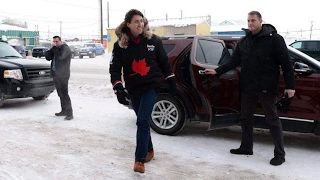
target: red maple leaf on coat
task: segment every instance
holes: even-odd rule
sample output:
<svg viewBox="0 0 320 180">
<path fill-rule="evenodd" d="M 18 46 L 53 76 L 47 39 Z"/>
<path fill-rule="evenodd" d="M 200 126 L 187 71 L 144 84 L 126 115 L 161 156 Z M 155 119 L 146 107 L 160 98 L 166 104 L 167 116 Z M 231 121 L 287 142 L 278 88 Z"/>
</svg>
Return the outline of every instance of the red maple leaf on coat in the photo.
<svg viewBox="0 0 320 180">
<path fill-rule="evenodd" d="M 145 58 L 142 59 L 138 61 L 138 62 L 134 59 L 132 63 L 132 70 L 136 73 L 134 73 L 129 76 L 132 76 L 136 74 L 141 74 L 139 75 L 143 76 L 147 75 L 148 71 L 149 73 L 150 67 L 147 67 L 146 63 Z"/>
</svg>

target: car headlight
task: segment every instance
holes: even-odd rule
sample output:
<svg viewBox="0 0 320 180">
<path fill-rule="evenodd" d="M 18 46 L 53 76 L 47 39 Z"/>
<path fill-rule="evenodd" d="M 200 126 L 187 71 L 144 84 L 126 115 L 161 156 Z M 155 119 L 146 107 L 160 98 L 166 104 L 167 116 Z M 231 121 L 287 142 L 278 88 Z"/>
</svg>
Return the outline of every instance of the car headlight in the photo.
<svg viewBox="0 0 320 180">
<path fill-rule="evenodd" d="M 4 73 L 4 78 L 11 78 L 19 80 L 22 80 L 23 78 L 22 73 L 20 69 L 16 69 L 12 70 L 5 70 Z"/>
</svg>

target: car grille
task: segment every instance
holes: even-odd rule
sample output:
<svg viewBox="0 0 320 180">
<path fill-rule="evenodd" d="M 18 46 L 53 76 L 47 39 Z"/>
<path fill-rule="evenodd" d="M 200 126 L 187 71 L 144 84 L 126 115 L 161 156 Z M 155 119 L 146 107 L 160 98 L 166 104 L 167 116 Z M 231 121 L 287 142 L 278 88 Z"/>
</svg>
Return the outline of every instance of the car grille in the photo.
<svg viewBox="0 0 320 180">
<path fill-rule="evenodd" d="M 50 78 L 50 68 L 27 68 L 27 70 L 26 68 L 29 79 L 35 79 Z"/>
<path fill-rule="evenodd" d="M 43 52 L 43 49 L 33 49 L 34 52 Z"/>
</svg>

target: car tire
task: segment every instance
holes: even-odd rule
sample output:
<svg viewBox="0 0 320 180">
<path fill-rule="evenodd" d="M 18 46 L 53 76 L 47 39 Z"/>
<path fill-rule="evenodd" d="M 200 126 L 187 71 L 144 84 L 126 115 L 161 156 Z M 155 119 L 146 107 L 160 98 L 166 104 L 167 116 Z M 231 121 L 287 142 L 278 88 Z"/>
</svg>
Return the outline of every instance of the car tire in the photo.
<svg viewBox="0 0 320 180">
<path fill-rule="evenodd" d="M 160 134 L 167 135 L 173 135 L 178 133 L 183 127 L 186 121 L 186 111 L 182 103 L 178 99 L 174 97 L 169 94 L 159 94 L 159 95 L 155 104 L 152 111 L 150 125 L 152 129 L 156 132 Z"/>
<path fill-rule="evenodd" d="M 71 57 L 73 60 L 75 56 L 73 52 Z"/>
<path fill-rule="evenodd" d="M 95 52 L 92 52 L 92 55 L 91 53 L 90 58 L 95 58 L 96 56 Z"/>
<path fill-rule="evenodd" d="M 2 107 L 4 103 L 5 99 L 3 95 L 1 95 L 0 98 L 0 107 Z"/>
<path fill-rule="evenodd" d="M 84 57 L 81 55 L 79 55 L 79 58 L 82 59 Z"/>
<path fill-rule="evenodd" d="M 49 97 L 50 94 L 46 94 L 48 95 L 36 96 L 38 97 L 33 97 L 34 100 L 43 100 Z"/>
</svg>

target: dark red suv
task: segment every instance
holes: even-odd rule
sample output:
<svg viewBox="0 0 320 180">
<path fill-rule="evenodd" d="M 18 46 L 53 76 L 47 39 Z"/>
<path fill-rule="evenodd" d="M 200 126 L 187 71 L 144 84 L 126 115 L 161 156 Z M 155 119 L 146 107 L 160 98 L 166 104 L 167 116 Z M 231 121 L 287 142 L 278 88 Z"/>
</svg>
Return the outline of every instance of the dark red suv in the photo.
<svg viewBox="0 0 320 180">
<path fill-rule="evenodd" d="M 168 87 L 163 87 L 152 112 L 151 126 L 153 130 L 160 134 L 171 135 L 178 133 L 182 129 L 186 122 L 210 122 L 209 130 L 238 124 L 239 120 L 240 104 L 239 72 L 242 68 L 238 67 L 222 75 L 218 78 L 212 75 L 203 74 L 203 70 L 207 68 L 215 68 L 229 60 L 239 38 L 227 37 L 209 37 L 199 36 L 187 37 L 181 36 L 173 38 L 164 37 L 162 42 L 167 53 L 171 64 L 176 76 L 179 91 L 177 95 L 173 97 L 168 92 Z M 296 93 L 292 101 L 289 112 L 286 114 L 278 112 L 285 131 L 291 131 L 320 134 L 319 110 L 320 106 L 320 62 L 291 47 L 287 47 L 289 52 L 295 72 L 296 82 Z M 258 104 L 255 113 L 255 127 L 264 128 L 269 128 L 264 118 L 264 113 L 262 107 Z M 284 81 L 281 74 L 280 83 L 279 100 L 284 90 Z"/>
</svg>

